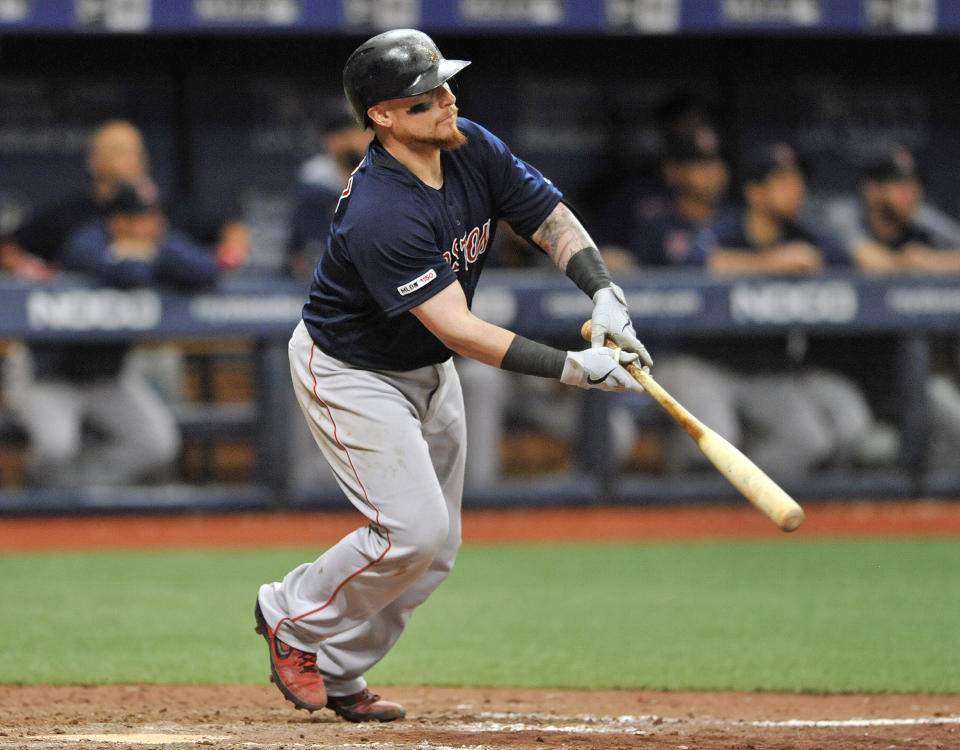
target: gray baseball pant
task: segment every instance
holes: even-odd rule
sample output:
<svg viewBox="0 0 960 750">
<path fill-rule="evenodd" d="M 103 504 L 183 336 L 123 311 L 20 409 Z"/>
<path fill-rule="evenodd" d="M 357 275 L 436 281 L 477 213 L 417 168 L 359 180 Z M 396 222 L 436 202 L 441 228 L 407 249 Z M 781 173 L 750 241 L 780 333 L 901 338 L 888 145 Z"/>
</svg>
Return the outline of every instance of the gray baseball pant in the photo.
<svg viewBox="0 0 960 750">
<path fill-rule="evenodd" d="M 281 640 L 299 649 L 315 653 L 330 696 L 355 694 L 366 686 L 363 675 L 385 655 L 401 635 L 415 608 L 426 600 L 451 571 L 460 542 L 460 513 L 466 447 L 464 408 L 460 384 L 452 361 L 404 372 L 373 371 L 354 367 L 324 353 L 314 344 L 301 321 L 290 338 L 289 353 L 295 393 L 317 443 L 344 493 L 368 521 L 312 562 L 298 566 L 279 581 L 260 587 L 259 600 L 265 619 Z"/>
</svg>

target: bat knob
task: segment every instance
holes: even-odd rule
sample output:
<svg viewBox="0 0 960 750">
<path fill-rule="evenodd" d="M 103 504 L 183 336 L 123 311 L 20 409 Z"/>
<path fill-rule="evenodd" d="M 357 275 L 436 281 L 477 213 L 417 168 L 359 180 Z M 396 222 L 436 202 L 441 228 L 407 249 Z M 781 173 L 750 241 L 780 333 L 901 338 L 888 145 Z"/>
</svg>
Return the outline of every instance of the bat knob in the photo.
<svg viewBox="0 0 960 750">
<path fill-rule="evenodd" d="M 783 531 L 788 532 L 792 532 L 801 525 L 805 517 L 804 512 L 800 506 L 795 506 L 787 511 L 781 518 L 778 524 Z"/>
</svg>

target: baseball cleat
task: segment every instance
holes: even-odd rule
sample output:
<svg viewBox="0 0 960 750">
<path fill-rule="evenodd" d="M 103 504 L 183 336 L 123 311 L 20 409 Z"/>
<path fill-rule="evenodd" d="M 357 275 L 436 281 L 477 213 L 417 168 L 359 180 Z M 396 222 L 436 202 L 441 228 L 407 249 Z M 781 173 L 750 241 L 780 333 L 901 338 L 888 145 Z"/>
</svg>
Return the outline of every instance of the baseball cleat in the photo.
<svg viewBox="0 0 960 750">
<path fill-rule="evenodd" d="M 255 608 L 256 632 L 264 637 L 270 649 L 271 681 L 275 683 L 283 695 L 298 708 L 312 712 L 324 708 L 328 703 L 324 682 L 316 663 L 316 655 L 290 646 L 279 639 L 267 624 L 257 599 Z"/>
<path fill-rule="evenodd" d="M 373 694 L 366 688 L 360 692 L 352 695 L 339 697 L 329 696 L 325 705 L 341 717 L 352 722 L 376 721 L 385 722 L 405 718 L 405 709 L 397 703 L 383 699 L 378 695 Z"/>
</svg>

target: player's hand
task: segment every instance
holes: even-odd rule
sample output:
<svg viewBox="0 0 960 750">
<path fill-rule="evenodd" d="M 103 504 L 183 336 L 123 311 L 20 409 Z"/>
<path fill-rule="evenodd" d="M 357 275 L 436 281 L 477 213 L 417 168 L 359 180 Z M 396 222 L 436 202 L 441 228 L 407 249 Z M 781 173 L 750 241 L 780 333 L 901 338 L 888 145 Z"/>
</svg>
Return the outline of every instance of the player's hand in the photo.
<svg viewBox="0 0 960 750">
<path fill-rule="evenodd" d="M 616 283 L 601 289 L 593 295 L 594 308 L 591 317 L 592 332 L 591 343 L 594 348 L 603 346 L 607 336 L 624 351 L 637 354 L 643 366 L 651 367 L 653 363 L 652 359 L 643 344 L 637 339 L 635 330 L 628 314 L 626 302 L 622 289 Z"/>
<path fill-rule="evenodd" d="M 777 246 L 766 251 L 765 256 L 767 266 L 766 271 L 770 273 L 795 274 L 822 272 L 824 265 L 823 257 L 818 249 L 806 242 L 796 241 Z"/>
<path fill-rule="evenodd" d="M 644 389 L 627 371 L 623 366 L 639 359 L 637 353 L 611 349 L 605 345 L 577 352 L 568 351 L 560 381 L 568 385 L 572 385 L 587 389 L 595 388 L 610 391 L 620 391 L 631 390 L 642 393 Z"/>
<path fill-rule="evenodd" d="M 902 247 L 898 259 L 902 270 L 917 272 L 937 271 L 937 251 L 922 243 L 914 242 L 910 242 Z"/>
</svg>

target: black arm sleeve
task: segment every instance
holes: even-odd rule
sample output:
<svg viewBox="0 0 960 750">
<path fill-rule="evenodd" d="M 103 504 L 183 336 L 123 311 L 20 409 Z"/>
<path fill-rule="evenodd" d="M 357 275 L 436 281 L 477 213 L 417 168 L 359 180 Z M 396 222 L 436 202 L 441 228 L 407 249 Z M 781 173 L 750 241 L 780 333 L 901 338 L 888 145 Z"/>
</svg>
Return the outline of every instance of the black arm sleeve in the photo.
<svg viewBox="0 0 960 750">
<path fill-rule="evenodd" d="M 593 247 L 585 247 L 572 256 L 566 266 L 566 275 L 583 291 L 592 298 L 599 289 L 607 287 L 613 283 L 610 273 L 597 248 Z"/>
<path fill-rule="evenodd" d="M 519 373 L 557 379 L 561 377 L 567 353 L 551 347 L 526 338 L 520 335 L 516 335 L 504 356 L 500 366 L 502 369 Z"/>
</svg>

